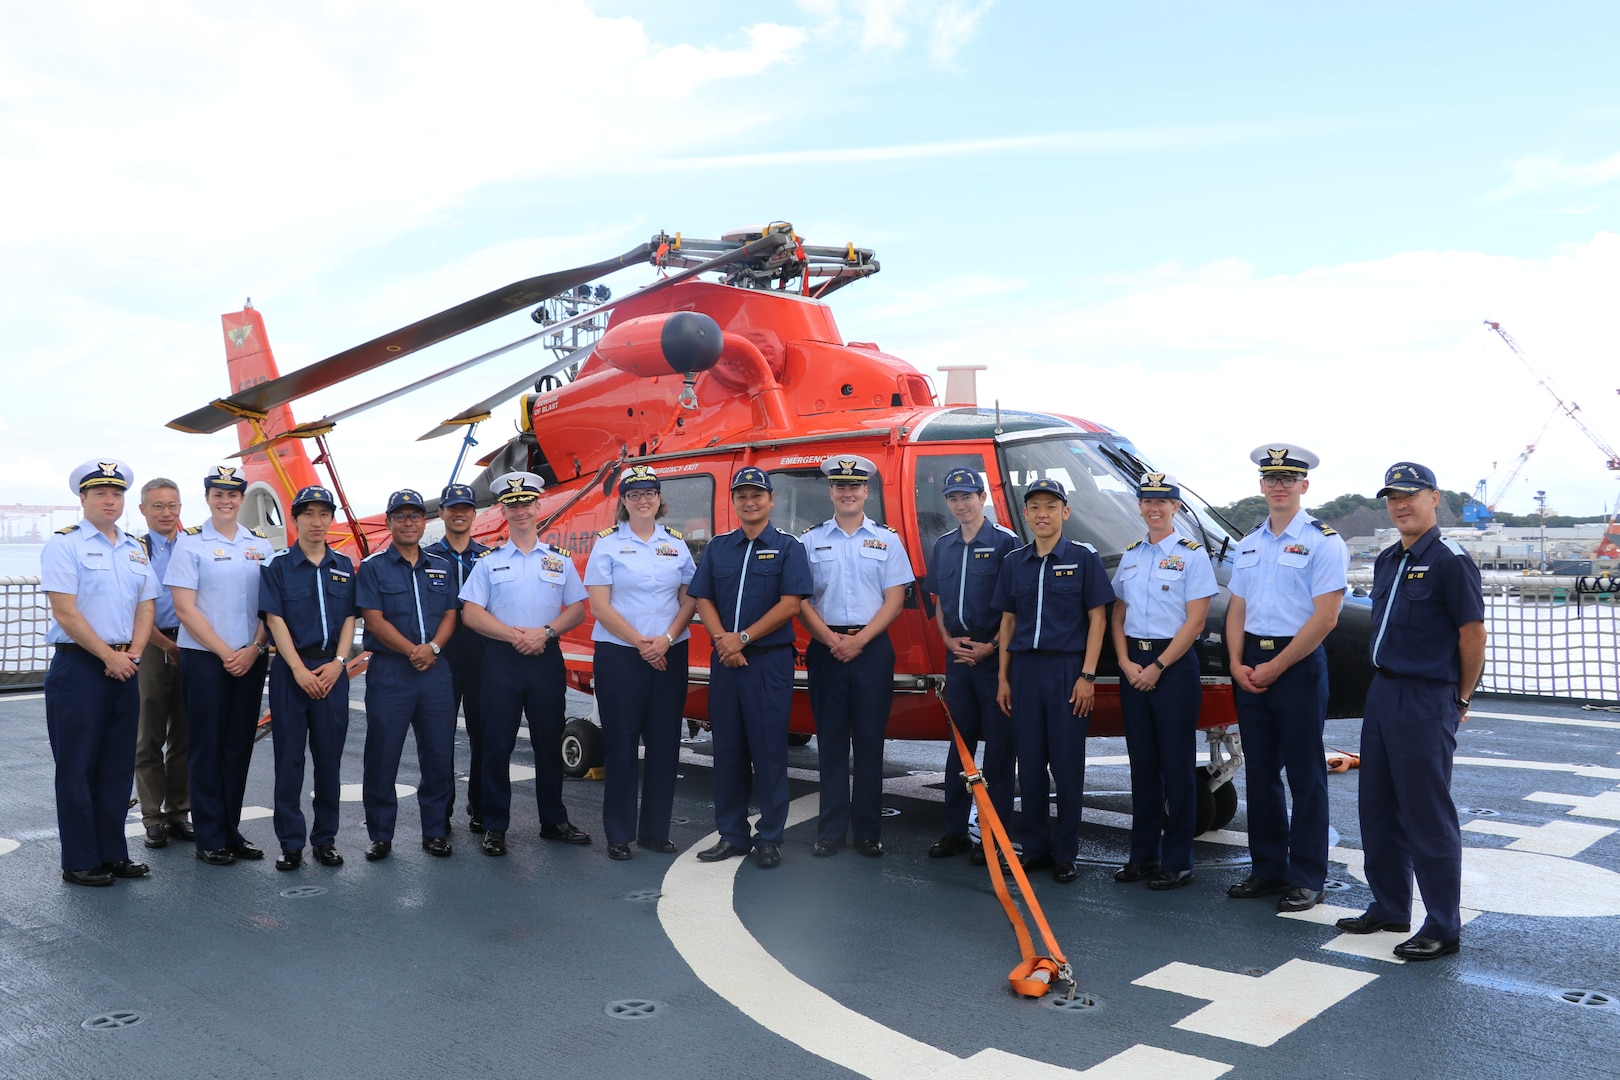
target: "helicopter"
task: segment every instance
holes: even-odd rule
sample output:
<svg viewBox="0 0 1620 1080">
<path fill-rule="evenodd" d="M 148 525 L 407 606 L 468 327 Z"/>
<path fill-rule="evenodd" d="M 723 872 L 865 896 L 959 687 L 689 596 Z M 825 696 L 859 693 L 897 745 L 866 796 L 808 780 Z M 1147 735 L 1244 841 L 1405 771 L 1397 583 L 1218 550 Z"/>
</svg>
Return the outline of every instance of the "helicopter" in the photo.
<svg viewBox="0 0 1620 1080">
<path fill-rule="evenodd" d="M 177 430 L 210 434 L 235 424 L 248 487 L 240 520 L 283 538 L 292 495 L 325 465 L 347 529 L 334 528 L 333 545 L 364 556 L 389 540 L 384 515 L 355 516 L 338 477 L 326 438 L 340 420 L 539 340 L 560 354 L 546 365 L 455 414 L 420 438 L 464 433 L 451 480 L 461 473 L 477 427 L 498 404 L 520 396 L 519 431 L 478 463 L 475 538 L 492 545 L 505 539 L 505 524 L 489 488 L 492 478 L 516 469 L 538 473 L 546 482 L 539 509 L 541 539 L 570 551 L 582 571 L 598 531 L 614 524 L 616 478 L 631 463 L 655 466 L 673 523 L 698 559 L 709 538 L 735 527 L 727 494 L 730 476 L 746 464 L 768 472 L 776 493 L 773 525 L 794 535 L 832 515 L 820 461 L 834 453 L 862 454 L 877 464 L 866 512 L 899 532 L 917 577 L 890 632 L 897 658 L 888 739 L 949 740 L 941 696 L 946 656 L 922 582 L 935 539 L 955 526 L 939 487 L 950 469 L 970 467 L 987 481 L 987 515 L 1030 541 L 1022 517 L 1022 492 L 1038 478 L 1056 478 L 1071 495 L 1065 534 L 1094 548 L 1110 571 L 1143 530 L 1134 490 L 1152 460 L 1114 428 L 1057 412 L 979 405 L 973 380 L 982 364 L 948 368 L 944 396 L 917 367 L 869 342 L 844 339 L 825 297 L 880 270 L 870 248 L 807 246 L 787 222 L 777 222 L 704 241 L 662 232 L 618 257 L 513 283 L 285 375 L 278 373 L 261 314 L 249 304 L 221 318 L 232 393 L 169 422 Z M 1200 721 L 1210 758 L 1201 769 L 1197 832 L 1225 826 L 1237 810 L 1232 779 L 1243 759 L 1223 638 L 1233 549 L 1241 533 L 1183 483 L 1184 503 L 1176 528 L 1204 545 L 1220 585 L 1199 650 L 1203 695 Z M 287 403 L 523 309 L 543 329 L 355 407 L 300 426 Z M 1369 608 L 1348 602 L 1329 639 L 1330 717 L 1360 716 L 1368 681 Z M 1118 664 L 1105 643 L 1090 736 L 1121 736 Z M 600 734 L 589 720 L 570 719 L 559 752 L 573 777 L 600 763 Z M 562 641 L 570 687 L 589 694 L 593 680 L 589 619 Z M 707 637 L 695 622 L 686 717 L 707 719 Z M 802 746 L 813 734 L 801 633 L 790 741 Z M 644 262 L 660 275 L 651 283 L 618 298 L 592 281 Z"/>
</svg>

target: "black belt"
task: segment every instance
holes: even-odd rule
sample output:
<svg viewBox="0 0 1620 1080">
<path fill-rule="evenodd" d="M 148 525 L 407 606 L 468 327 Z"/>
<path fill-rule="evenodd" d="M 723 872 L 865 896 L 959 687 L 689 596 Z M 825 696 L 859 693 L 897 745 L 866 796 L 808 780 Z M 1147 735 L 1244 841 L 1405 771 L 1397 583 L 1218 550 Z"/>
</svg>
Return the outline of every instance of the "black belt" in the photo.
<svg viewBox="0 0 1620 1080">
<path fill-rule="evenodd" d="M 313 661 L 323 663 L 328 662 L 337 658 L 335 652 L 321 652 L 314 650 L 307 651 L 299 649 L 298 654 L 302 661 Z"/>
<path fill-rule="evenodd" d="M 1128 647 L 1134 651 L 1147 652 L 1161 651 L 1171 644 L 1172 639 L 1159 639 L 1129 638 Z"/>
<path fill-rule="evenodd" d="M 177 640 L 179 631 L 179 627 L 156 627 L 156 631 L 171 640 Z"/>
<path fill-rule="evenodd" d="M 1293 641 L 1293 636 L 1280 636 L 1272 637 L 1253 634 L 1246 632 L 1244 636 L 1247 643 L 1255 646 L 1265 651 L 1280 651 Z"/>
<path fill-rule="evenodd" d="M 832 632 L 839 635 L 851 635 L 856 634 L 865 629 L 866 624 L 858 625 L 844 625 L 840 626 L 830 625 L 827 628 Z"/>
<path fill-rule="evenodd" d="M 792 647 L 789 643 L 767 645 L 763 644 L 751 644 L 740 650 L 745 657 L 757 656 Z"/>
<path fill-rule="evenodd" d="M 55 645 L 56 650 L 79 651 L 89 652 L 77 643 L 67 642 L 61 643 Z M 117 652 L 127 652 L 130 647 L 130 643 L 109 643 L 109 648 Z"/>
</svg>

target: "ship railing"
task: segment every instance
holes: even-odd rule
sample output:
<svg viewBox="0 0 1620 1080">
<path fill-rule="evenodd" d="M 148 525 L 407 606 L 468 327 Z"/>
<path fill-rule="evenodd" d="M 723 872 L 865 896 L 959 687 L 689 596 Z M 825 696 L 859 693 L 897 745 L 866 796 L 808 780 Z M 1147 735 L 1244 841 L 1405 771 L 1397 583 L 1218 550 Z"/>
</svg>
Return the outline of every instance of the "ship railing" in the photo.
<svg viewBox="0 0 1620 1080">
<path fill-rule="evenodd" d="M 1488 570 L 1481 573 L 1488 636 L 1484 672 L 1480 686 L 1482 692 L 1580 702 L 1598 706 L 1620 706 L 1620 577 L 1607 575 L 1559 576 Z M 1357 568 L 1348 575 L 1352 589 L 1363 595 L 1371 589 L 1372 568 Z"/>
</svg>

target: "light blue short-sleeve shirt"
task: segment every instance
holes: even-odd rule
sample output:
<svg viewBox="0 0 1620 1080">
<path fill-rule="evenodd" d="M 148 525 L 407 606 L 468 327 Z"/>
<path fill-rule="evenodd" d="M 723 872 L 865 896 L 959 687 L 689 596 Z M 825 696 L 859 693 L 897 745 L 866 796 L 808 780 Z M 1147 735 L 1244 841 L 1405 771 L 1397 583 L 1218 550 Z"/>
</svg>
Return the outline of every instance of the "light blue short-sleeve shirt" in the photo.
<svg viewBox="0 0 1620 1080">
<path fill-rule="evenodd" d="M 897 533 L 865 516 L 853 534 L 847 533 L 831 518 L 803 533 L 799 540 L 805 548 L 815 587 L 812 603 L 818 616 L 829 626 L 865 625 L 878 613 L 886 588 L 915 581 L 909 558 Z"/>
<path fill-rule="evenodd" d="M 664 634 L 679 608 L 679 589 L 691 583 L 696 565 L 685 542 L 657 524 L 651 537 L 643 542 L 625 521 L 605 536 L 599 536 L 591 551 L 584 576 L 585 586 L 611 586 L 611 606 L 641 635 L 652 638 Z M 598 620 L 592 628 L 591 640 L 635 647 L 613 635 Z M 690 631 L 683 631 L 676 641 L 687 640 Z"/>
<path fill-rule="evenodd" d="M 239 525 L 234 539 L 226 539 L 214 527 L 211 520 L 194 530 L 185 530 L 175 548 L 162 584 L 195 590 L 197 610 L 227 647 L 237 649 L 254 641 L 259 620 L 260 570 L 275 553 L 269 539 Z M 181 648 L 201 650 L 205 648 L 182 624 L 177 641 Z"/>
<path fill-rule="evenodd" d="M 100 640 L 113 645 L 131 642 L 136 608 L 141 601 L 156 599 L 158 583 L 142 544 L 133 536 L 119 529 L 116 541 L 110 541 L 85 519 L 52 536 L 41 553 L 41 589 L 48 593 L 73 594 L 76 608 Z M 52 644 L 72 643 L 73 638 L 52 618 L 45 639 Z"/>
</svg>

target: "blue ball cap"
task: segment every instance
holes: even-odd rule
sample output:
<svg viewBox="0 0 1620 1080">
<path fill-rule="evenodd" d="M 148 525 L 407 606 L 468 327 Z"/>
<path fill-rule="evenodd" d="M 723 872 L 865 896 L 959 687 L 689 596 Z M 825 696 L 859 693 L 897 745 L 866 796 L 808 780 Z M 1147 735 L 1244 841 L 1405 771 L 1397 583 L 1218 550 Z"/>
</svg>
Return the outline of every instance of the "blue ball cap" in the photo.
<svg viewBox="0 0 1620 1080">
<path fill-rule="evenodd" d="M 621 497 L 627 490 L 661 490 L 661 483 L 654 469 L 646 465 L 633 465 L 622 472 L 618 485 L 618 493 Z"/>
<path fill-rule="evenodd" d="M 477 506 L 476 491 L 469 485 L 452 483 L 444 488 L 440 497 L 440 508 L 460 505 Z"/>
<path fill-rule="evenodd" d="M 1066 505 L 1068 502 L 1066 492 L 1063 486 L 1059 481 L 1049 478 L 1042 478 L 1031 483 L 1024 493 L 1023 497 L 1026 502 L 1034 495 L 1045 493 L 1054 495 Z"/>
<path fill-rule="evenodd" d="M 75 468 L 70 474 L 70 490 L 77 495 L 95 487 L 104 486 L 125 490 L 133 483 L 133 472 L 127 464 L 116 459 L 92 459 Z"/>
<path fill-rule="evenodd" d="M 323 486 L 311 485 L 299 490 L 292 501 L 291 510 L 291 516 L 297 517 L 301 509 L 306 506 L 316 504 L 326 504 L 331 511 L 336 511 L 336 502 L 331 492 Z"/>
<path fill-rule="evenodd" d="M 729 488 L 734 491 L 742 487 L 755 487 L 771 493 L 773 488 L 770 476 L 758 467 L 748 466 L 737 471 L 734 475 Z"/>
<path fill-rule="evenodd" d="M 943 482 L 943 494 L 947 495 L 961 493 L 983 493 L 986 489 L 978 471 L 964 467 L 958 467 L 948 471 Z"/>
<path fill-rule="evenodd" d="M 1170 499 L 1179 501 L 1182 497 L 1178 482 L 1164 473 L 1148 472 L 1141 476 L 1138 486 L 1138 499 Z"/>
<path fill-rule="evenodd" d="M 246 486 L 245 477 L 239 475 L 240 471 L 238 467 L 220 465 L 215 467 L 211 473 L 204 477 L 204 487 L 205 493 L 210 490 L 217 489 L 231 491 L 243 491 Z"/>
<path fill-rule="evenodd" d="M 1376 497 L 1382 498 L 1393 492 L 1408 494 L 1423 490 L 1436 490 L 1437 485 L 1434 473 L 1428 467 L 1412 462 L 1397 462 L 1385 472 L 1384 487 L 1378 492 Z"/>
<path fill-rule="evenodd" d="M 420 493 L 412 489 L 401 489 L 391 494 L 387 502 L 386 513 L 391 514 L 400 509 L 407 508 L 414 508 L 426 513 L 425 501 Z"/>
</svg>

